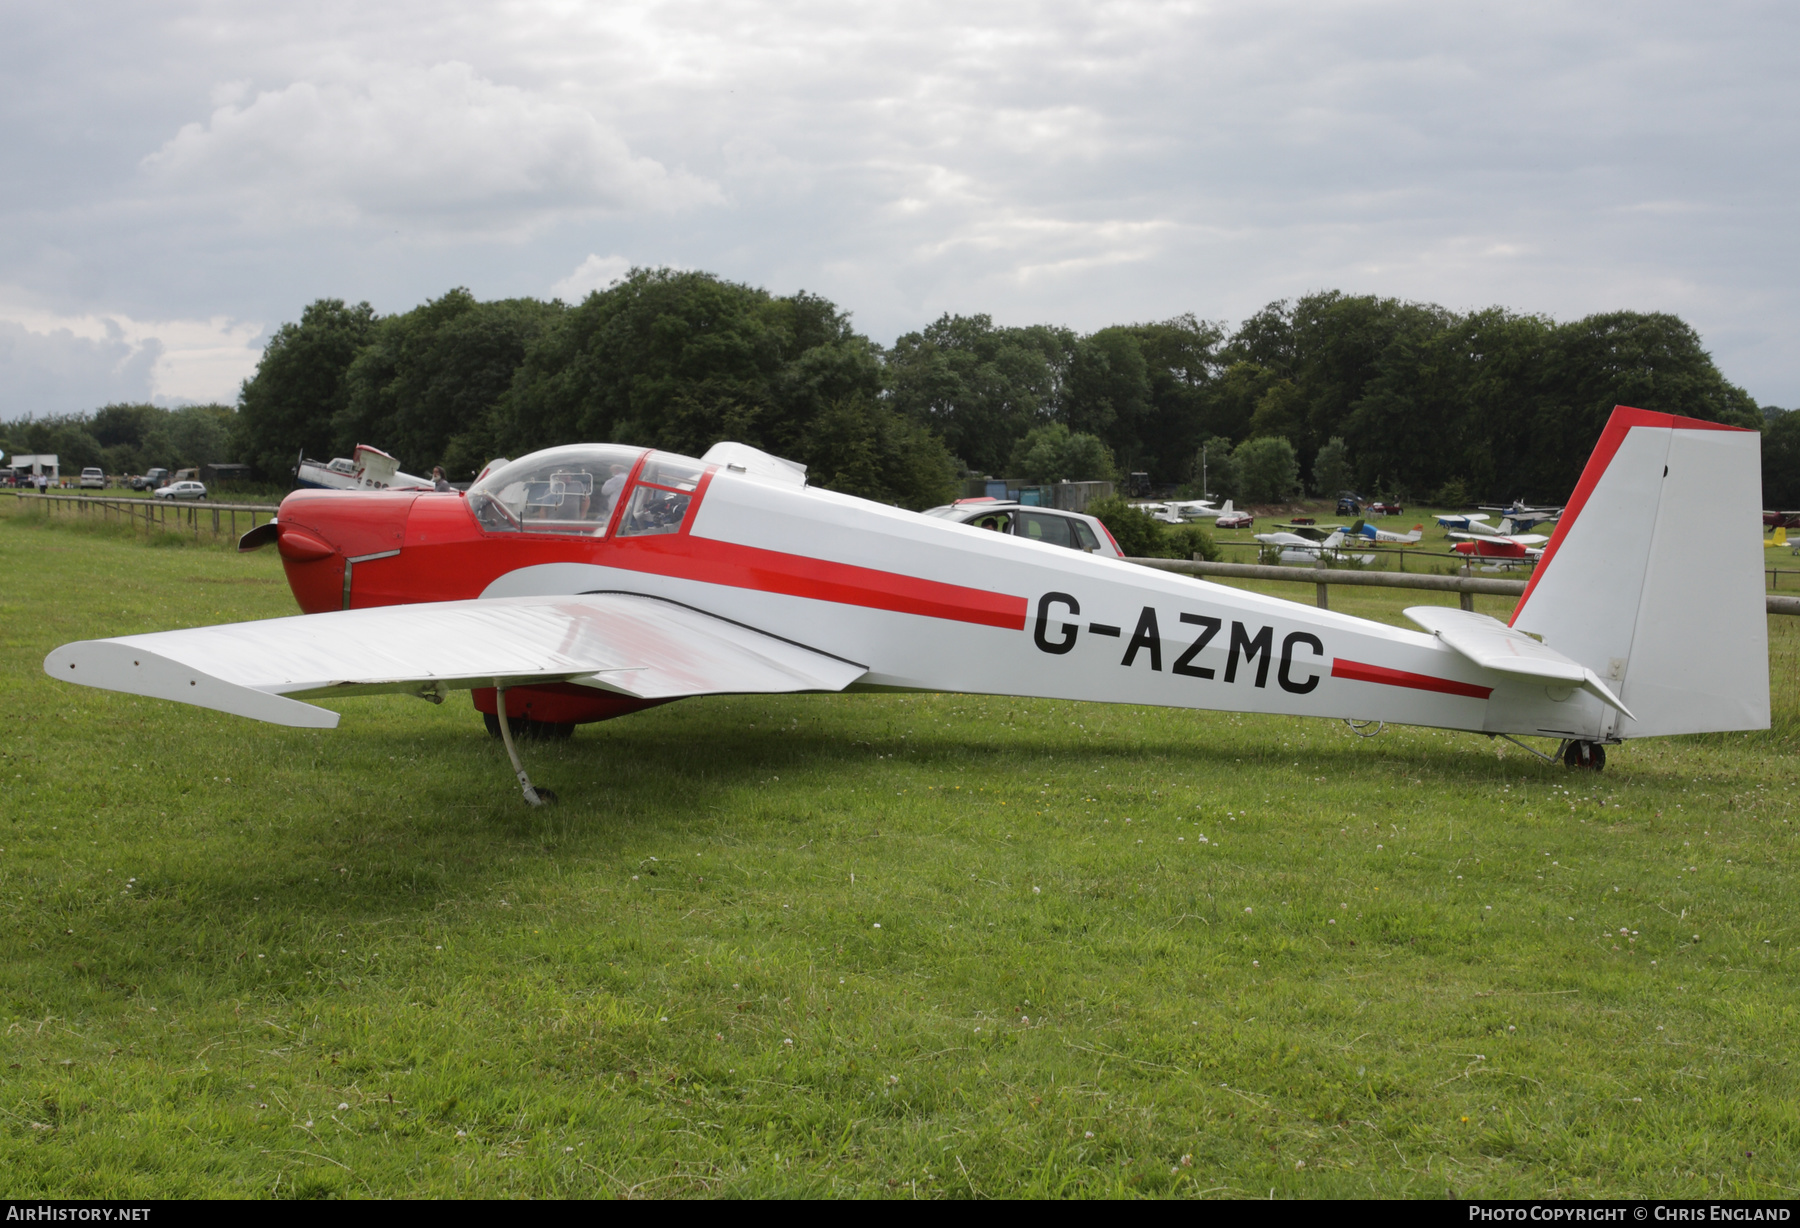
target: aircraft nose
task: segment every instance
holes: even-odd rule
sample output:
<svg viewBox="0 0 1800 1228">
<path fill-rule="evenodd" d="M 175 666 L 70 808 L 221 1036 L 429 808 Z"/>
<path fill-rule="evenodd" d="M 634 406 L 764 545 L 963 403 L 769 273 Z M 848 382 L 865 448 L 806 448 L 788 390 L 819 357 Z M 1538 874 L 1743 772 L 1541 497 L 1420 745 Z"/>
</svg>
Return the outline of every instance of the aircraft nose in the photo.
<svg viewBox="0 0 1800 1228">
<path fill-rule="evenodd" d="M 404 543 L 407 519 L 417 492 L 367 492 L 300 491 L 289 495 L 280 506 L 274 535 L 292 591 L 304 612 L 315 613 L 344 608 L 346 588 L 344 580 L 346 561 L 398 551 Z"/>
</svg>

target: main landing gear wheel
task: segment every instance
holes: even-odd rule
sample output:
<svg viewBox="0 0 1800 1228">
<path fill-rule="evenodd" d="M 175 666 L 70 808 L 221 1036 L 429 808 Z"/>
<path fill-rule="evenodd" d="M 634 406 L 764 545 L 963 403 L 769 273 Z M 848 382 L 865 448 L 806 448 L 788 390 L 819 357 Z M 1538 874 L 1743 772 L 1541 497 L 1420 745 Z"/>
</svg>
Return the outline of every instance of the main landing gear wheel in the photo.
<svg viewBox="0 0 1800 1228">
<path fill-rule="evenodd" d="M 1563 761 L 1566 767 L 1572 769 L 1583 769 L 1598 772 L 1604 769 L 1606 758 L 1604 746 L 1595 742 L 1576 740 L 1569 743 L 1563 754 Z"/>
</svg>

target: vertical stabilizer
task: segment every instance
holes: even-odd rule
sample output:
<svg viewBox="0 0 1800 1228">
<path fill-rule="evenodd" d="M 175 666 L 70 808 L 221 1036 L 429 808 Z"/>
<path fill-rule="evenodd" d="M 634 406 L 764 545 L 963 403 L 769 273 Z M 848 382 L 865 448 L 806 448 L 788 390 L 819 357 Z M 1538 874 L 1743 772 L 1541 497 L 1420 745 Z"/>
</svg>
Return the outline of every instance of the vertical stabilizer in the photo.
<svg viewBox="0 0 1800 1228">
<path fill-rule="evenodd" d="M 1760 524 L 1760 435 L 1753 430 L 1616 406 L 1511 622 L 1593 671 L 1617 691 L 1637 719 L 1619 716 L 1615 732 L 1620 738 L 1769 727 L 1767 632 L 1760 540 L 1746 526 Z"/>
</svg>

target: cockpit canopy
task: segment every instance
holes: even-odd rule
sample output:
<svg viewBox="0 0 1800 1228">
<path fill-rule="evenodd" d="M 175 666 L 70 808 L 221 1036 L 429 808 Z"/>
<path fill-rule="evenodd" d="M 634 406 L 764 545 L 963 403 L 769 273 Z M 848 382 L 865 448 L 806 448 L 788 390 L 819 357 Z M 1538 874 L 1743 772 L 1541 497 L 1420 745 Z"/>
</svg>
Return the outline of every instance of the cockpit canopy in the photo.
<svg viewBox="0 0 1800 1228">
<path fill-rule="evenodd" d="M 691 459 L 624 445 L 592 444 L 550 448 L 504 464 L 479 479 L 469 491 L 469 505 L 485 530 L 604 536 L 622 499 L 628 501 L 615 530 L 618 537 L 679 533 L 687 518 L 705 468 Z M 634 484 L 627 481 L 642 458 Z"/>
<path fill-rule="evenodd" d="M 612 444 L 578 444 L 542 450 L 513 461 L 482 477 L 469 491 L 470 506 L 485 530 L 514 531 L 602 535 L 634 465 L 648 449 Z"/>
</svg>

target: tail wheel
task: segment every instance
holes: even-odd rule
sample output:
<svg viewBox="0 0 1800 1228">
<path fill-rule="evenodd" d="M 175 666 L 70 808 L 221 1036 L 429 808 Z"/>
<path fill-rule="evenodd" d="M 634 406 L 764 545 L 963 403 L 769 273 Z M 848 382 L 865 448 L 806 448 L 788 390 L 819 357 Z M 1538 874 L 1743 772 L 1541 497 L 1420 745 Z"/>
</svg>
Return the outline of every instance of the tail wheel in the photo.
<svg viewBox="0 0 1800 1228">
<path fill-rule="evenodd" d="M 1604 746 L 1594 742 L 1577 740 L 1569 743 L 1563 755 L 1563 761 L 1566 767 L 1572 769 L 1583 769 L 1597 772 L 1604 769 L 1606 758 Z"/>
<path fill-rule="evenodd" d="M 511 732 L 516 739 L 548 740 L 565 740 L 571 737 L 575 726 L 573 722 L 565 723 L 542 722 L 523 717 L 511 718 Z M 493 713 L 483 713 L 484 724 L 490 738 L 501 739 L 501 731 L 498 714 Z"/>
</svg>

